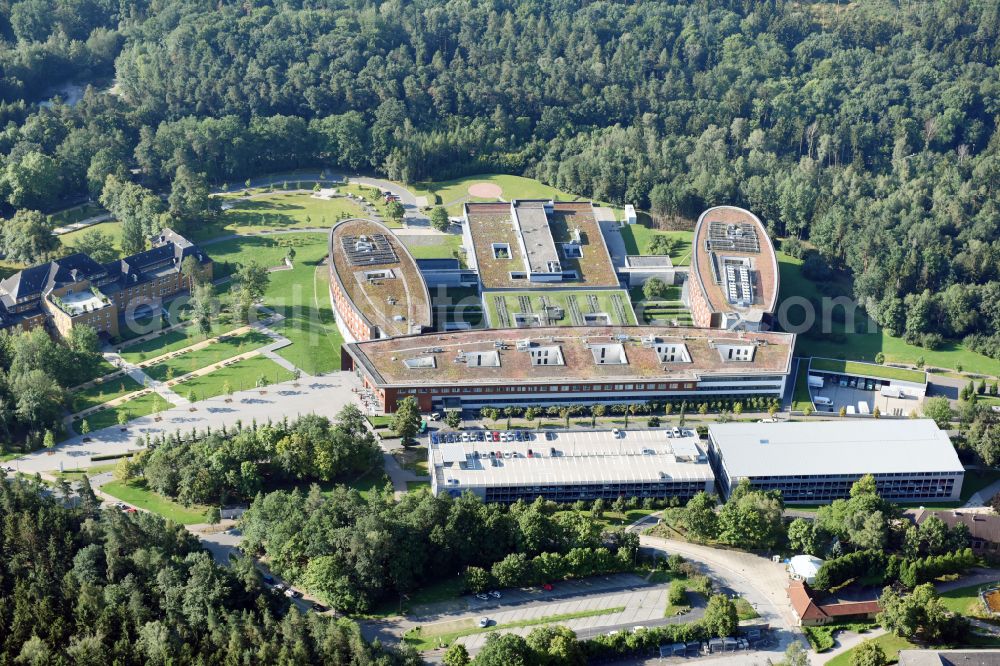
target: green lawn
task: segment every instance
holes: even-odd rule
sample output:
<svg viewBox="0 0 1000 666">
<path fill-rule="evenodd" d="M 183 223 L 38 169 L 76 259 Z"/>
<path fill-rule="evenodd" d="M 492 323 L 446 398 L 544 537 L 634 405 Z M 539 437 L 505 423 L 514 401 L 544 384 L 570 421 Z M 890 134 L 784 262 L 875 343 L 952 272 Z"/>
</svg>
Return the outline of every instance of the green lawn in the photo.
<svg viewBox="0 0 1000 666">
<path fill-rule="evenodd" d="M 218 224 L 201 226 L 192 236 L 196 239 L 212 238 L 231 233 L 251 233 L 268 230 L 320 227 L 332 227 L 340 217 L 350 217 L 365 216 L 361 207 L 346 197 L 337 197 L 329 200 L 313 198 L 312 193 L 277 191 L 272 193 L 256 194 L 249 200 L 242 199 L 242 194 L 221 197 L 226 204 L 234 207 L 224 211 Z"/>
<path fill-rule="evenodd" d="M 187 327 L 170 330 L 156 337 L 132 344 L 127 345 L 122 348 L 121 356 L 127 361 L 134 364 L 185 348 L 203 341 L 207 338 L 195 324 Z M 212 331 L 209 337 L 225 334 L 239 327 L 239 324 L 216 322 L 212 327 Z"/>
<path fill-rule="evenodd" d="M 81 221 L 85 219 L 97 216 L 103 213 L 108 212 L 102 207 L 93 203 L 87 203 L 70 208 L 48 215 L 47 218 L 50 224 L 56 227 L 63 226 Z"/>
<path fill-rule="evenodd" d="M 476 183 L 487 182 L 498 185 L 502 191 L 501 198 L 507 202 L 516 198 L 533 199 L 577 200 L 582 198 L 529 178 L 503 174 L 481 174 L 455 180 L 429 183 L 421 183 L 405 186 L 418 196 L 426 196 L 430 205 L 435 205 L 435 195 L 440 198 L 440 204 L 447 207 L 449 214 L 460 215 L 464 201 L 492 201 L 494 200 L 470 197 L 468 191 L 469 186 Z"/>
<path fill-rule="evenodd" d="M 461 264 L 465 265 L 464 257 L 459 250 L 462 245 L 462 237 L 456 233 L 432 237 L 424 236 L 405 236 L 401 237 L 414 259 L 459 259 Z M 428 244 L 424 242 L 428 240 L 434 241 Z"/>
<path fill-rule="evenodd" d="M 260 355 L 245 359 L 206 374 L 191 378 L 177 384 L 172 389 L 180 395 L 186 396 L 193 391 L 198 401 L 225 394 L 225 385 L 228 381 L 232 392 L 253 388 L 261 376 L 266 376 L 269 382 L 273 384 L 290 380 L 294 377 L 291 372 L 267 357 Z"/>
<path fill-rule="evenodd" d="M 118 424 L 118 413 L 124 411 L 130 420 L 152 414 L 155 408 L 163 411 L 175 406 L 153 392 L 132 398 L 116 406 L 100 410 L 87 416 L 86 419 L 92 432 Z"/>
<path fill-rule="evenodd" d="M 429 491 L 431 487 L 430 481 L 406 481 L 407 488 L 407 492 L 416 492 L 423 489 L 427 489 Z"/>
<path fill-rule="evenodd" d="M 327 267 L 319 264 L 325 253 L 325 239 L 323 244 L 304 247 L 296 258 L 296 265 L 293 270 L 271 274 L 271 281 L 264 298 L 264 305 L 285 316 L 285 321 L 275 329 L 292 341 L 291 345 L 278 350 L 277 354 L 308 374 L 314 375 L 341 369 L 340 348 L 344 341 L 335 321 L 329 295 L 329 273 Z"/>
<path fill-rule="evenodd" d="M 74 251 L 74 249 L 84 235 L 91 231 L 98 230 L 110 238 L 114 247 L 120 252 L 120 248 L 122 233 L 122 224 L 114 219 L 60 235 L 58 239 L 67 252 Z"/>
<path fill-rule="evenodd" d="M 670 254 L 671 261 L 676 266 L 690 265 L 693 231 L 666 231 L 650 228 L 642 224 L 624 225 L 621 231 L 621 235 L 625 245 L 627 253 L 631 255 L 650 255 L 649 246 L 655 236 L 664 236 L 673 240 L 673 248 Z"/>
<path fill-rule="evenodd" d="M 272 340 L 266 335 L 258 331 L 252 330 L 240 335 L 224 340 L 216 341 L 204 347 L 184 353 L 172 358 L 165 359 L 145 368 L 145 372 L 152 378 L 159 381 L 163 381 L 173 378 L 178 378 L 183 375 L 221 362 L 225 360 L 268 344 Z"/>
<path fill-rule="evenodd" d="M 889 663 L 896 663 L 898 660 L 898 651 L 906 649 L 919 649 L 919 647 L 905 639 L 890 633 L 882 635 L 872 639 L 881 646 L 886 655 L 889 659 Z M 855 649 L 853 648 L 838 655 L 827 662 L 827 666 L 851 666 L 851 656 Z"/>
<path fill-rule="evenodd" d="M 883 353 L 887 362 L 915 364 L 922 358 L 928 366 L 956 369 L 960 366 L 964 370 L 973 370 L 978 373 L 1000 377 L 1000 359 L 994 359 L 967 349 L 959 342 L 947 341 L 937 350 L 930 350 L 908 344 L 900 338 L 890 336 L 873 324 L 870 333 L 867 321 L 858 316 L 854 330 L 845 333 L 844 323 L 833 321 L 830 334 L 819 333 L 819 320 L 814 328 L 816 335 L 808 333 L 797 336 L 795 353 L 799 356 L 813 356 L 874 362 L 877 353 Z M 800 296 L 819 302 L 823 295 L 814 283 L 803 276 L 801 272 L 802 261 L 777 251 L 781 283 L 780 294 L 781 301 L 793 296 Z M 837 293 L 851 293 L 850 282 L 834 282 Z M 797 320 L 799 308 L 795 308 L 791 314 L 794 324 Z"/>
<path fill-rule="evenodd" d="M 974 616 L 982 615 L 983 611 L 979 597 L 979 591 L 1000 584 L 1000 580 L 998 583 L 973 585 L 956 589 L 939 594 L 943 603 L 949 610 L 963 615 Z"/>
<path fill-rule="evenodd" d="M 338 192 L 349 193 L 364 199 L 373 206 L 385 225 L 391 228 L 400 228 L 402 224 L 396 222 L 389 217 L 387 210 L 387 203 L 378 188 L 359 184 L 350 184 L 346 185 L 337 185 Z"/>
<path fill-rule="evenodd" d="M 88 382 L 115 372 L 119 370 L 102 356 L 100 359 L 86 368 L 87 372 L 81 377 L 81 384 Z"/>
<path fill-rule="evenodd" d="M 277 265 L 284 259 L 288 247 L 294 247 L 296 253 L 293 270 L 271 273 L 263 304 L 286 317 L 284 323 L 274 328 L 291 340 L 293 344 L 278 351 L 278 354 L 310 375 L 340 369 L 340 346 L 343 341 L 335 323 L 328 292 L 328 268 L 319 264 L 327 253 L 327 234 L 304 233 L 269 237 L 242 237 L 208 245 L 206 249 L 222 266 L 222 274 L 227 274 L 235 269 L 236 264 L 254 258 L 266 265 Z"/>
<path fill-rule="evenodd" d="M 414 628 L 404 634 L 404 642 L 422 651 L 430 650 L 440 645 L 450 645 L 455 639 L 466 636 L 494 632 L 500 630 L 527 627 L 562 622 L 574 619 L 619 613 L 625 610 L 624 606 L 584 610 L 576 612 L 547 616 L 494 625 L 484 628 L 478 627 L 472 619 L 467 619 Z"/>
<path fill-rule="evenodd" d="M 102 486 L 102 491 L 124 502 L 157 514 L 169 520 L 182 524 L 194 524 L 207 522 L 206 514 L 208 507 L 195 505 L 190 507 L 186 507 L 146 488 L 144 480 L 126 482 L 112 481 Z"/>
<path fill-rule="evenodd" d="M 812 358 L 810 367 L 814 370 L 878 378 L 889 379 L 918 383 L 926 383 L 926 373 L 922 371 L 849 361 L 840 359 L 818 358 Z"/>
<path fill-rule="evenodd" d="M 605 530 L 616 527 L 629 525 L 641 519 L 658 511 L 657 509 L 627 509 L 624 514 L 610 510 L 606 510 L 601 517 L 596 522 Z M 589 518 L 593 518 L 591 510 L 585 510 L 580 513 Z"/>
<path fill-rule="evenodd" d="M 81 480 L 84 475 L 91 477 L 101 473 L 113 471 L 118 463 L 110 463 L 108 464 L 96 465 L 91 467 L 74 469 L 65 469 L 61 471 L 54 471 L 53 474 L 56 478 L 66 479 L 68 481 L 76 481 Z"/>
<path fill-rule="evenodd" d="M 70 394 L 71 403 L 70 410 L 74 413 L 105 403 L 142 388 L 139 383 L 126 374 L 96 385 Z"/>
<path fill-rule="evenodd" d="M 528 311 L 522 304 L 522 300 L 530 301 L 530 313 L 541 315 L 544 311 L 544 303 L 563 309 L 564 317 L 551 323 L 565 326 L 584 325 L 586 315 L 594 312 L 610 314 L 612 324 L 623 325 L 635 325 L 636 321 L 627 292 L 619 290 L 565 291 L 536 290 L 521 292 L 488 292 L 483 296 L 485 306 L 491 325 L 497 328 L 516 328 L 515 315 Z M 499 311 L 498 299 L 503 299 L 507 316 L 506 322 Z M 615 305 L 616 296 L 621 306 L 622 317 Z M 596 311 L 592 303 L 596 299 Z M 577 304 L 574 310 L 573 301 Z"/>
<path fill-rule="evenodd" d="M 807 408 L 812 409 L 812 402 L 808 386 L 808 359 L 800 359 L 797 370 L 792 400 L 792 410 L 797 411 L 805 411 Z"/>
</svg>

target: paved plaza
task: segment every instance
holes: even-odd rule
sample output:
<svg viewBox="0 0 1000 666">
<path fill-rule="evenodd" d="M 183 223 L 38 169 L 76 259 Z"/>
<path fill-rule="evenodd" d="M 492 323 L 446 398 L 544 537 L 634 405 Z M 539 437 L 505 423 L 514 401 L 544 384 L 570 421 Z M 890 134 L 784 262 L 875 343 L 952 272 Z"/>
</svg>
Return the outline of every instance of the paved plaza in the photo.
<svg viewBox="0 0 1000 666">
<path fill-rule="evenodd" d="M 271 385 L 264 389 L 256 389 L 234 393 L 229 401 L 225 395 L 179 406 L 160 412 L 158 422 L 153 415 L 132 420 L 125 429 L 115 426 L 70 438 L 50 450 L 38 450 L 8 463 L 18 471 L 29 473 L 89 467 L 94 464 L 105 464 L 109 461 L 91 461 L 91 457 L 118 454 L 143 448 L 146 434 L 153 436 L 197 429 L 232 427 L 238 420 L 247 425 L 255 419 L 259 423 L 278 421 L 286 417 L 291 420 L 306 414 L 316 414 L 333 418 L 346 404 L 360 406 L 358 396 L 354 391 L 361 386 L 355 375 L 346 371 L 315 377 L 304 377 L 297 382 L 291 381 Z"/>
</svg>

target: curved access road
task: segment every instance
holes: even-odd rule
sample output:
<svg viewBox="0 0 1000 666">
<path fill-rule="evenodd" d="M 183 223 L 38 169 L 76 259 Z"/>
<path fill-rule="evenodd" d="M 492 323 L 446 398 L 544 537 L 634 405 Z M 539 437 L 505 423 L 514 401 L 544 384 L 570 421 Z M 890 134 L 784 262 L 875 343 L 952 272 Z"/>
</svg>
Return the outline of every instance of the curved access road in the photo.
<svg viewBox="0 0 1000 666">
<path fill-rule="evenodd" d="M 733 664 L 764 664 L 780 660 L 790 641 L 800 641 L 808 651 L 809 646 L 798 629 L 787 596 L 788 577 L 783 565 L 757 555 L 741 551 L 716 548 L 670 539 L 640 534 L 640 545 L 643 550 L 656 552 L 663 555 L 678 554 L 697 565 L 720 585 L 739 594 L 752 604 L 760 615 L 773 629 L 778 639 L 778 645 L 770 650 L 713 658 L 711 663 L 726 663 L 731 660 Z M 652 525 L 656 519 L 655 514 L 629 527 L 634 531 Z"/>
</svg>

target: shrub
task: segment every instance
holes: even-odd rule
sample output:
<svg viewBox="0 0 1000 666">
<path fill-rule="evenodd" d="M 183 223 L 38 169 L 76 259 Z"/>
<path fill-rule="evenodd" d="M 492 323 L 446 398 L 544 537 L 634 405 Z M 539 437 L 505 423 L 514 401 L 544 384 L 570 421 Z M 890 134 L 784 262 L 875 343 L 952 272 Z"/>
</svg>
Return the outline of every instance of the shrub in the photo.
<svg viewBox="0 0 1000 666">
<path fill-rule="evenodd" d="M 684 606 L 688 605 L 686 590 L 686 586 L 683 581 L 676 579 L 671 581 L 668 594 L 668 603 L 673 606 Z"/>
</svg>

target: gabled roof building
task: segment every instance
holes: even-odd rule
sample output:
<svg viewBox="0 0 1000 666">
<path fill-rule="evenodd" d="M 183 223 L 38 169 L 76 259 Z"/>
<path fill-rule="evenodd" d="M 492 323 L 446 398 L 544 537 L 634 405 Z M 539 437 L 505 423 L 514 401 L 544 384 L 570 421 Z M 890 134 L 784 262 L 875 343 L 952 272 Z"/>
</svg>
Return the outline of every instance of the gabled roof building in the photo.
<svg viewBox="0 0 1000 666">
<path fill-rule="evenodd" d="M 66 336 L 74 325 L 86 324 L 113 337 L 119 335 L 119 324 L 141 303 L 154 303 L 188 288 L 190 280 L 180 272 L 183 261 L 189 256 L 194 257 L 203 276 L 211 279 L 212 261 L 200 248 L 172 230 L 166 229 L 156 238 L 152 249 L 102 265 L 84 253 L 75 253 L 47 263 L 24 269 L 0 282 L 0 329 L 30 329 L 45 325 L 55 333 Z"/>
</svg>

